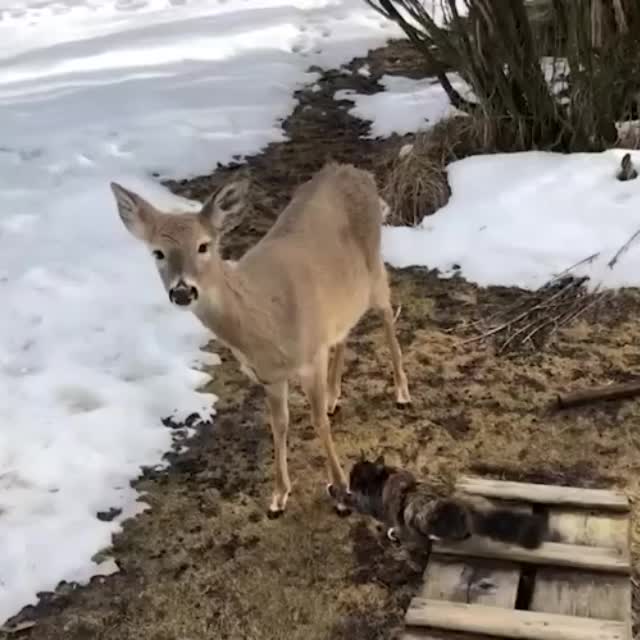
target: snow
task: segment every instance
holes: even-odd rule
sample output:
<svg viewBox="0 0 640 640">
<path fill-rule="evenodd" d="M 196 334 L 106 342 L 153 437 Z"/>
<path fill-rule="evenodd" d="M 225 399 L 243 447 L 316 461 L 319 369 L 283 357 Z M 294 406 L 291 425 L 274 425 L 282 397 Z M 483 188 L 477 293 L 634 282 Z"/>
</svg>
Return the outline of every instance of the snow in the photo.
<svg viewBox="0 0 640 640">
<path fill-rule="evenodd" d="M 3 113 L 0 146 L 0 292 L 4 306 L 0 319 L 0 623 L 62 580 L 84 582 L 93 575 L 117 570 L 112 559 L 96 565 L 91 558 L 108 545 L 124 519 L 143 508 L 130 484 L 143 466 L 157 465 L 173 442 L 159 419 L 173 414 L 178 419 L 197 411 L 204 420 L 212 414 L 215 397 L 195 391 L 208 377 L 197 368 L 216 359 L 199 350 L 208 337 L 193 317 L 169 306 L 152 261 L 119 222 L 108 184 L 115 179 L 164 208 L 188 208 L 196 205 L 169 195 L 151 175 L 183 177 L 204 172 L 283 137 L 277 122 L 291 111 L 294 89 L 316 77 L 306 71 L 310 65 L 337 66 L 400 33 L 360 0 L 8 0 L 0 0 L 0 107 Z M 96 513 L 113 507 L 124 510 L 112 523 L 96 519 Z"/>
<path fill-rule="evenodd" d="M 427 129 L 446 117 L 462 113 L 452 106 L 444 90 L 435 78 L 415 80 L 400 76 L 383 75 L 380 81 L 385 90 L 371 95 L 359 94 L 349 89 L 336 91 L 334 96 L 336 100 L 351 100 L 355 106 L 348 111 L 351 115 L 372 122 L 369 138 L 386 137 L 394 133 L 402 135 L 421 129 Z M 469 86 L 456 74 L 449 74 L 449 78 L 453 86 L 465 97 L 470 98 Z"/>
<path fill-rule="evenodd" d="M 532 152 L 472 157 L 450 164 L 448 172 L 452 194 L 449 203 L 415 228 L 385 227 L 383 238 L 384 259 L 398 268 L 419 265 L 439 269 L 445 277 L 458 273 L 481 286 L 498 285 L 537 288 L 559 273 L 595 253 L 600 254 L 592 262 L 577 269 L 576 274 L 591 276 L 590 285 L 611 288 L 640 285 L 640 244 L 633 244 L 612 269 L 607 264 L 620 248 L 640 227 L 640 179 L 622 182 L 615 179 L 625 150 L 617 149 L 600 153 L 558 154 L 547 152 Z M 640 152 L 631 152 L 635 166 L 640 165 Z"/>
</svg>

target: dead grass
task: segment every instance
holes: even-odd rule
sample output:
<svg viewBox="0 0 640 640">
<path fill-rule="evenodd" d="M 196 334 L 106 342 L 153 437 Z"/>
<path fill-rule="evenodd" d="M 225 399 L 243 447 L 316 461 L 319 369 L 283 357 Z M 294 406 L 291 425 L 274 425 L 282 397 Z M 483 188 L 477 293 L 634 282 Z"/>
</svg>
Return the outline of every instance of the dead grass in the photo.
<svg viewBox="0 0 640 640">
<path fill-rule="evenodd" d="M 446 170 L 446 162 L 437 146 L 432 143 L 428 134 L 422 134 L 417 137 L 414 143 L 391 148 L 383 159 L 382 166 L 378 171 L 382 176 L 382 195 L 390 206 L 391 212 L 388 222 L 395 225 L 403 225 L 416 226 L 426 216 L 430 215 L 446 204 L 450 196 Z"/>
<path fill-rule="evenodd" d="M 631 121 L 622 123 L 618 127 L 618 140 L 616 146 L 620 148 L 629 149 L 640 149 L 640 121 Z"/>
<path fill-rule="evenodd" d="M 424 217 L 431 215 L 447 203 L 451 193 L 448 181 L 446 168 L 450 162 L 474 155 L 519 150 L 524 150 L 523 142 L 517 132 L 491 119 L 478 114 L 473 116 L 454 116 L 440 122 L 426 131 L 396 139 L 395 143 L 382 150 L 381 157 L 374 169 L 380 183 L 383 196 L 391 206 L 392 213 L 389 222 L 395 225 L 417 226 Z"/>
</svg>

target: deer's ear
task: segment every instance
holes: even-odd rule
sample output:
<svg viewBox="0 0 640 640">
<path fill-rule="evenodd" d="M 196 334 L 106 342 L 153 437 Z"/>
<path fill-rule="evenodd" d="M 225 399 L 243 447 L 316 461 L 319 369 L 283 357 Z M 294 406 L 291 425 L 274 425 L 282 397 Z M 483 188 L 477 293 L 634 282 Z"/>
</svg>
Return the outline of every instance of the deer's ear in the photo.
<svg viewBox="0 0 640 640">
<path fill-rule="evenodd" d="M 238 225 L 241 221 L 247 202 L 249 183 L 248 178 L 244 177 L 232 181 L 224 185 L 205 202 L 200 213 L 214 229 L 218 234 L 223 235 Z"/>
<path fill-rule="evenodd" d="M 117 204 L 119 214 L 122 221 L 129 232 L 135 237 L 143 241 L 147 241 L 152 234 L 154 225 L 154 210 L 152 206 L 140 196 L 128 190 L 116 183 L 111 183 L 111 188 Z"/>
</svg>

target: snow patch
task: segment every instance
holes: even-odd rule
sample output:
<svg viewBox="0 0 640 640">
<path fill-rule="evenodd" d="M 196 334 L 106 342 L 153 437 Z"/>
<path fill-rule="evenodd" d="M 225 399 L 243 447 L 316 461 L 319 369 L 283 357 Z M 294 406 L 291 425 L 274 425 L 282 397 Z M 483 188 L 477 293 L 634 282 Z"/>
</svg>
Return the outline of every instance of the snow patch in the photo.
<svg viewBox="0 0 640 640">
<path fill-rule="evenodd" d="M 452 106 L 447 95 L 435 78 L 415 80 L 400 76 L 385 75 L 379 80 L 386 90 L 370 95 L 359 94 L 352 90 L 339 90 L 333 95 L 336 100 L 350 100 L 356 105 L 348 111 L 354 116 L 372 123 L 369 138 L 386 137 L 395 133 L 401 135 L 429 128 L 444 118 L 463 113 Z M 472 98 L 468 86 L 457 74 L 448 74 L 453 87 L 466 98 Z"/>
<path fill-rule="evenodd" d="M 544 152 L 532 152 L 471 157 L 448 165 L 448 173 L 452 194 L 448 204 L 415 228 L 385 227 L 383 234 L 384 259 L 397 268 L 420 265 L 439 269 L 445 277 L 458 273 L 481 286 L 500 285 L 535 289 L 562 271 L 595 253 L 600 254 L 592 262 L 577 269 L 576 274 L 591 276 L 591 285 L 611 288 L 640 285 L 640 243 L 634 244 L 612 269 L 607 264 L 624 243 L 640 228 L 640 179 L 622 182 L 615 179 L 625 150 L 616 149 L 600 153 L 579 153 L 567 155 Z M 634 151 L 631 156 L 635 164 L 640 164 L 640 152 Z"/>
</svg>

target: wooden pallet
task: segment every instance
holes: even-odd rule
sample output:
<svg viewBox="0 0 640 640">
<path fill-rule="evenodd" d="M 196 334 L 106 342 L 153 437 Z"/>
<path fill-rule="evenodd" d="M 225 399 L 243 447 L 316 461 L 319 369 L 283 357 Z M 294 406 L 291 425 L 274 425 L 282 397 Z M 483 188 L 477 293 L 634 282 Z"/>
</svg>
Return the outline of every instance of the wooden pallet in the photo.
<svg viewBox="0 0 640 640">
<path fill-rule="evenodd" d="M 406 628 L 400 640 L 484 640 L 488 637 L 527 640 L 631 640 L 630 527 L 628 498 L 620 492 L 464 478 L 458 485 L 459 490 L 493 499 L 499 504 L 507 501 L 512 508 L 548 512 L 550 528 L 561 541 L 547 542 L 537 549 L 529 550 L 477 538 L 453 545 L 434 544 L 425 572 L 422 590 L 412 601 L 405 617 Z"/>
</svg>

